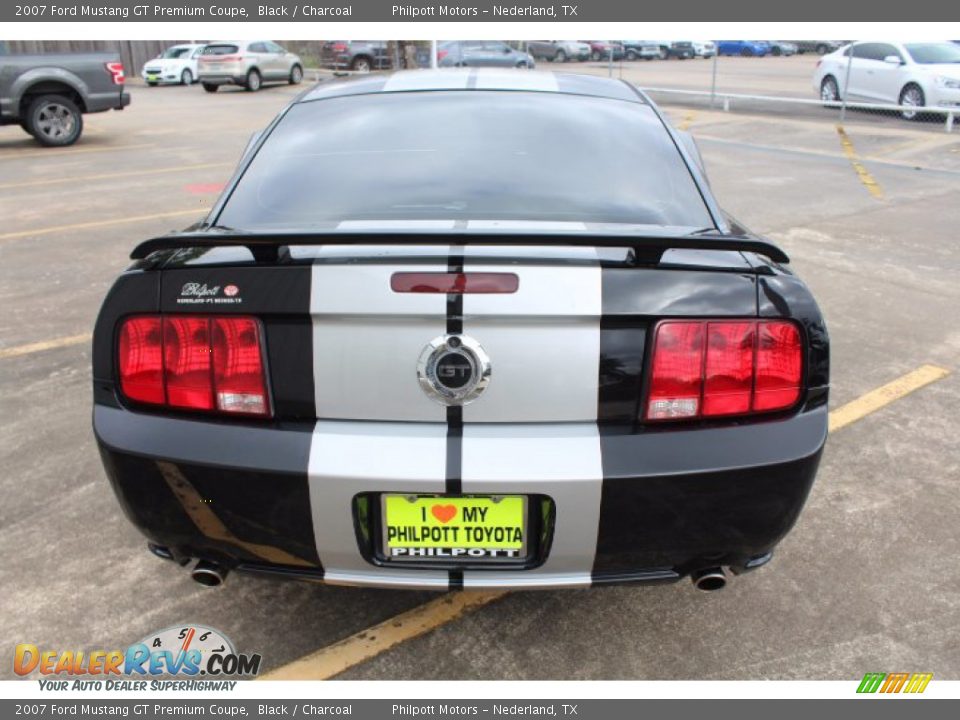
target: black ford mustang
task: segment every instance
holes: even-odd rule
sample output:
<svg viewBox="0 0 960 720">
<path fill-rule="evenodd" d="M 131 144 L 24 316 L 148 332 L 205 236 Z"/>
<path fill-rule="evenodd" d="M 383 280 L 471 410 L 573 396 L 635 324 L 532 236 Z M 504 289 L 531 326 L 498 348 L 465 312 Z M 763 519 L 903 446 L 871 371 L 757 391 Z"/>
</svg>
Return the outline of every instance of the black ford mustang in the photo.
<svg viewBox="0 0 960 720">
<path fill-rule="evenodd" d="M 94 335 L 94 428 L 107 474 L 127 516 L 147 536 L 152 553 L 190 567 L 199 582 L 218 585 L 230 569 L 343 584 L 428 588 L 540 588 L 628 582 L 666 582 L 689 576 L 703 589 L 723 587 L 726 567 L 738 574 L 763 565 L 796 520 L 815 476 L 827 431 L 828 337 L 819 309 L 781 250 L 723 215 L 711 193 L 694 143 L 667 123 L 650 100 L 630 85 L 607 79 L 523 71 L 412 71 L 319 87 L 300 95 L 248 148 L 237 172 L 206 220 L 191 230 L 142 242 L 103 304 Z"/>
</svg>

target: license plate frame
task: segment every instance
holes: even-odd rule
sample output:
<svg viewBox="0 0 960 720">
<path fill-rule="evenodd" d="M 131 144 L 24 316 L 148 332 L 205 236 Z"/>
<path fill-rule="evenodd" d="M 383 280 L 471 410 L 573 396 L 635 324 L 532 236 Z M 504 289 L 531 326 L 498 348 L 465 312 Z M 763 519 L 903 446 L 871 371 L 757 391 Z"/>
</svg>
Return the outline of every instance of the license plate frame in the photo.
<svg viewBox="0 0 960 720">
<path fill-rule="evenodd" d="M 375 514 L 378 530 L 377 554 L 380 561 L 387 564 L 418 565 L 422 567 L 441 566 L 496 565 L 519 566 L 528 566 L 535 555 L 535 536 L 537 525 L 531 515 L 532 502 L 529 496 L 515 493 L 501 494 L 496 493 L 461 495 L 422 493 L 383 493 L 379 495 L 378 510 Z M 522 540 L 520 550 L 513 556 L 505 556 L 498 553 L 486 554 L 491 550 L 499 548 L 468 543 L 456 543 L 449 546 L 423 548 L 424 554 L 402 555 L 392 555 L 388 533 L 387 510 L 388 498 L 401 498 L 407 501 L 414 500 L 411 504 L 422 507 L 421 503 L 440 503 L 460 507 L 490 503 L 507 498 L 520 503 L 520 516 Z M 484 549 L 484 555 L 470 554 L 474 549 Z M 441 527 L 463 527 L 463 524 L 454 526 L 441 525 Z M 456 549 L 464 550 L 459 554 L 453 554 Z"/>
</svg>

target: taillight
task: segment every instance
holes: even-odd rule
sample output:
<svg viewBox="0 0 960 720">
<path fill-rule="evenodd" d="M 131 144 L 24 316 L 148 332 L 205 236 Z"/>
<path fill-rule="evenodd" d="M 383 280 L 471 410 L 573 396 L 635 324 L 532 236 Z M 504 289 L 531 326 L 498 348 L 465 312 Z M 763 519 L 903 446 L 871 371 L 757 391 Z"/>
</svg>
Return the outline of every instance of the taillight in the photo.
<svg viewBox="0 0 960 720">
<path fill-rule="evenodd" d="M 111 76 L 112 80 L 115 85 L 123 85 L 125 81 L 125 74 L 123 66 L 121 62 L 109 62 L 105 64 L 105 68 Z"/>
<path fill-rule="evenodd" d="M 671 420 L 740 415 L 786 409 L 794 405 L 800 398 L 803 345 L 798 327 L 793 322 L 777 320 L 693 321 L 662 321 L 656 328 L 652 355 L 650 383 L 644 413 L 646 420 Z"/>
<path fill-rule="evenodd" d="M 261 415 L 269 413 L 261 350 L 262 346 L 258 321 L 251 318 L 212 318 L 213 382 L 218 410 L 225 412 Z"/>
<path fill-rule="evenodd" d="M 442 60 L 449 54 L 449 50 L 438 50 L 437 53 L 437 60 L 438 62 Z"/>
<path fill-rule="evenodd" d="M 122 325 L 119 338 L 118 357 L 121 390 L 126 397 L 139 402 L 163 404 L 165 402 L 163 372 L 163 350 L 161 321 L 159 317 L 137 317 L 129 319 Z"/>
<path fill-rule="evenodd" d="M 174 408 L 248 415 L 266 416 L 270 413 L 263 359 L 261 325 L 255 318 L 227 316 L 139 316 L 126 319 L 120 327 L 118 357 L 121 392 L 130 400 Z"/>
<path fill-rule="evenodd" d="M 348 49 L 348 45 L 344 43 L 337 43 L 331 46 L 332 51 L 338 53 L 345 53 Z"/>
</svg>

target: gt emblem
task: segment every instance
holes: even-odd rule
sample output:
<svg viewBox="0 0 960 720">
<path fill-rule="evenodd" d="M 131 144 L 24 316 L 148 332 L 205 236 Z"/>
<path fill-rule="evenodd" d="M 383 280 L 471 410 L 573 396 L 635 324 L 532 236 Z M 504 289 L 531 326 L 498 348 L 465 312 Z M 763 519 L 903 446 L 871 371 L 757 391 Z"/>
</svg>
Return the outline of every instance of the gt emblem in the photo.
<svg viewBox="0 0 960 720">
<path fill-rule="evenodd" d="M 475 400 L 485 389 L 489 382 L 491 374 L 491 365 L 488 357 L 480 345 L 470 337 L 459 335 L 444 335 L 433 340 L 424 349 L 419 359 L 417 371 L 418 380 L 425 393 L 434 400 L 445 405 L 463 405 Z"/>
</svg>

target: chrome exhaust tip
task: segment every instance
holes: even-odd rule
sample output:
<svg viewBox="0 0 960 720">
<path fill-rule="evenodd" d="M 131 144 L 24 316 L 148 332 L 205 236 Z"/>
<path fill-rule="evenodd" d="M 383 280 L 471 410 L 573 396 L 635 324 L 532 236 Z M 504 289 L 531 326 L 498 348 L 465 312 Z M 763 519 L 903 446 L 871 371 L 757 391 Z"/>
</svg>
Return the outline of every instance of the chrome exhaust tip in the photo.
<svg viewBox="0 0 960 720">
<path fill-rule="evenodd" d="M 203 586 L 210 587 L 217 587 L 222 585 L 228 572 L 227 569 L 215 563 L 204 560 L 198 560 L 190 574 L 192 579 Z"/>
<path fill-rule="evenodd" d="M 723 589 L 727 582 L 724 571 L 719 567 L 696 570 L 691 576 L 691 580 L 696 588 L 704 591 L 714 591 Z"/>
</svg>

